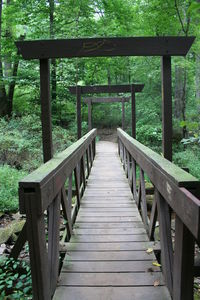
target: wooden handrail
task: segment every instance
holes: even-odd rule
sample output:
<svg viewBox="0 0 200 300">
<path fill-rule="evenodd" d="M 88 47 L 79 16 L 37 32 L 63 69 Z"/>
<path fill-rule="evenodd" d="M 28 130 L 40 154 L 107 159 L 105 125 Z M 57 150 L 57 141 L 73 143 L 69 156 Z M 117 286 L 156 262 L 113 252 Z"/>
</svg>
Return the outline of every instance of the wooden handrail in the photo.
<svg viewBox="0 0 200 300">
<path fill-rule="evenodd" d="M 63 238 L 69 240 L 71 236 L 75 220 L 79 209 L 80 203 L 86 184 L 86 179 L 89 175 L 92 166 L 96 151 L 95 142 L 97 130 L 93 129 L 75 143 L 43 165 L 35 171 L 23 179 L 19 184 L 19 194 L 20 212 L 26 215 L 26 221 L 23 232 L 24 236 L 20 236 L 10 255 L 17 258 L 27 239 L 29 246 L 33 293 L 33 298 L 39 300 L 50 300 L 55 290 L 58 278 L 59 264 L 59 250 L 60 234 L 59 230 L 61 213 L 66 221 L 66 229 Z M 76 194 L 76 201 L 72 211 L 72 191 L 73 173 L 75 182 Z M 65 183 L 68 177 L 68 184 L 67 193 Z M 62 211 L 59 209 L 62 205 Z"/>
<path fill-rule="evenodd" d="M 38 203 L 37 205 L 38 213 L 42 213 L 49 205 L 63 185 L 67 178 L 74 169 L 77 163 L 83 155 L 91 142 L 93 141 L 97 134 L 97 129 L 93 129 L 80 139 L 65 150 L 57 155 L 53 158 L 43 165 L 19 182 L 20 206 L 20 211 L 22 214 L 25 213 L 25 194 L 30 192 L 34 192 L 38 194 Z"/>
<path fill-rule="evenodd" d="M 200 195 L 200 182 L 194 177 L 131 137 L 121 129 L 118 129 L 118 150 L 136 202 L 141 212 L 144 224 L 151 240 L 153 240 L 157 218 L 159 222 L 159 231 L 161 250 L 161 261 L 164 278 L 173 300 L 184 300 L 193 299 L 194 256 L 194 251 L 195 239 L 200 245 L 200 200 L 196 197 Z M 154 196 L 150 218 L 148 217 L 145 181 L 145 173 L 154 187 Z M 171 219 L 175 217 L 175 238 L 172 240 L 171 227 Z M 140 170 L 139 180 L 137 180 L 136 165 Z"/>
</svg>

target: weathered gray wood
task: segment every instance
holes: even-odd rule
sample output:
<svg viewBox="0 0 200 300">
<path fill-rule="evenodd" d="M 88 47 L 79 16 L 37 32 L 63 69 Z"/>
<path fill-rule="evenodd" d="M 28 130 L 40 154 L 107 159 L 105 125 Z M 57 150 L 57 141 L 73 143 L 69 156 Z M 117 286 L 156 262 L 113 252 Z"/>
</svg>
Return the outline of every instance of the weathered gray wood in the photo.
<svg viewBox="0 0 200 300">
<path fill-rule="evenodd" d="M 128 102 L 130 101 L 130 97 L 86 97 L 88 98 L 84 98 L 84 102 L 89 104 L 90 103 L 104 103 L 121 102 Z"/>
<path fill-rule="evenodd" d="M 80 185 L 78 173 L 78 168 L 76 165 L 76 168 L 74 170 L 74 174 L 76 189 L 77 207 L 79 208 L 80 206 Z"/>
<path fill-rule="evenodd" d="M 84 300 L 99 300 L 106 299 L 113 300 L 130 299 L 139 300 L 143 299 L 154 300 L 172 300 L 166 288 L 162 286 L 154 287 L 143 287 L 145 286 L 139 287 L 67 287 L 59 286 L 54 297 L 54 300 L 62 300 L 66 299 L 66 294 L 71 300 L 75 300 L 79 299 Z"/>
<path fill-rule="evenodd" d="M 159 229 L 161 248 L 161 260 L 163 268 L 163 273 L 165 278 L 166 284 L 171 294 L 172 294 L 173 278 L 173 249 L 172 245 L 171 226 L 171 219 L 169 206 L 165 200 L 160 194 L 156 188 L 155 189 L 155 196 L 158 208 L 159 224 Z"/>
<path fill-rule="evenodd" d="M 74 232 L 75 234 L 82 235 L 98 235 L 96 234 L 103 235 L 117 235 L 128 234 L 126 235 L 133 234 L 145 234 L 146 232 L 144 228 L 136 228 L 132 227 L 134 228 L 124 228 L 118 229 L 120 228 L 112 229 L 100 229 L 94 228 L 86 229 L 80 228 L 82 229 L 75 229 Z"/>
<path fill-rule="evenodd" d="M 125 99 L 123 98 L 121 102 L 122 102 L 122 129 L 125 130 Z"/>
<path fill-rule="evenodd" d="M 49 60 L 47 59 L 41 59 L 40 62 L 40 88 L 41 110 L 42 131 L 43 149 L 43 161 L 46 162 L 52 158 L 53 156 L 53 152 L 52 131 L 51 110 L 50 88 L 50 69 Z"/>
<path fill-rule="evenodd" d="M 157 202 L 155 196 L 154 197 L 154 198 L 152 206 L 150 218 L 149 229 L 149 237 L 152 242 L 154 239 L 155 227 L 157 219 Z"/>
<path fill-rule="evenodd" d="M 61 201 L 63 212 L 64 217 L 67 222 L 66 224 L 67 234 L 68 240 L 70 239 L 72 232 L 72 227 L 71 212 L 71 208 L 69 211 L 68 206 L 67 200 L 66 193 L 64 186 L 61 191 Z"/>
<path fill-rule="evenodd" d="M 72 236 L 71 238 L 71 242 L 83 242 L 87 243 L 94 242 L 104 242 L 102 243 L 111 242 L 134 242 L 132 241 L 139 242 L 148 241 L 147 235 L 146 234 L 142 234 L 136 235 L 131 234 L 129 235 L 90 235 L 86 236 L 80 235 Z"/>
<path fill-rule="evenodd" d="M 161 58 L 162 86 L 162 130 L 163 128 L 162 137 L 162 142 L 163 154 L 165 158 L 171 161 L 172 161 L 172 92 L 171 71 L 171 57 L 169 56 L 162 56 Z"/>
<path fill-rule="evenodd" d="M 135 86 L 133 85 L 131 85 L 131 121 L 132 137 L 135 138 L 136 138 L 136 108 L 135 93 Z"/>
<path fill-rule="evenodd" d="M 94 243 L 82 243 L 78 242 L 74 243 L 67 243 L 67 249 L 70 251 L 132 251 L 130 252 L 139 250 L 144 251 L 145 251 L 149 248 L 156 249 L 154 250 L 160 249 L 160 244 L 157 242 L 150 242 L 146 241 L 147 242 L 116 242 L 98 243 L 100 242 Z"/>
<path fill-rule="evenodd" d="M 88 102 L 88 130 L 89 132 L 92 128 L 92 103 L 91 105 L 92 101 L 90 99 Z"/>
<path fill-rule="evenodd" d="M 193 277 L 194 255 L 194 238 L 190 232 L 182 222 L 178 216 L 176 216 L 175 227 L 175 247 L 174 251 L 173 286 L 173 300 L 180 300 L 193 299 Z"/>
<path fill-rule="evenodd" d="M 161 249 L 158 244 L 150 243 L 132 196 L 129 185 L 117 156 L 105 156 L 101 159 L 100 153 L 108 153 L 107 143 L 99 143 L 100 145 L 97 144 L 97 153 L 83 198 L 81 202 L 76 224 L 74 224 L 73 234 L 69 242 L 64 245 L 66 254 L 57 289 L 58 290 L 60 286 L 82 288 L 95 286 L 95 288 L 100 287 L 113 286 L 114 289 L 119 286 L 130 287 L 136 286 L 145 288 L 153 286 L 156 282 L 159 286 L 163 285 L 162 275 L 159 267 L 152 265 L 156 260 L 154 253 L 148 248 Z M 113 174 L 118 175 L 117 184 L 106 184 L 105 179 L 113 178 Z M 104 180 L 95 180 L 100 172 Z M 127 171 L 130 167 L 130 161 L 127 156 Z M 163 291 L 160 291 L 160 299 L 162 299 Z M 117 146 L 111 151 L 117 151 Z M 118 184 L 122 180 L 123 185 Z M 109 165 L 111 169 L 108 173 Z M 57 294 L 57 290 L 56 292 L 54 300 Z M 124 295 L 125 300 L 127 295 Z"/>
<path fill-rule="evenodd" d="M 71 39 L 38 40 L 36 41 L 18 41 L 16 44 L 18 51 L 22 55 L 24 59 L 53 58 L 87 57 L 104 56 L 153 56 L 172 55 L 185 56 L 190 48 L 195 38 L 193 37 L 172 37 L 167 36 L 163 37 L 128 37 L 124 38 L 120 37 L 104 38 L 93 38 Z"/>
<path fill-rule="evenodd" d="M 144 176 L 144 172 L 140 167 L 140 178 L 141 194 L 141 208 L 143 221 L 145 226 L 146 230 L 148 230 L 148 226 L 149 222 L 147 212 L 147 207 L 146 196 L 145 183 Z"/>
<path fill-rule="evenodd" d="M 195 178 L 188 173 L 179 168 L 167 160 L 163 158 L 137 141 L 133 139 L 128 135 L 120 129 L 117 130 L 121 140 L 125 143 L 127 148 L 130 153 L 135 159 L 137 163 L 147 174 L 152 183 L 156 185 L 157 188 L 167 202 L 171 207 L 181 218 L 184 223 L 198 240 L 200 236 L 200 203 L 196 197 L 189 192 L 186 193 L 184 189 L 178 186 L 185 185 L 187 188 L 190 184 L 192 188 L 198 189 L 200 182 Z M 171 200 L 176 199 L 176 202 Z M 187 211 L 187 214 L 184 212 Z"/>
<path fill-rule="evenodd" d="M 52 296 L 56 288 L 58 276 L 59 266 L 59 235 L 60 215 L 60 203 L 61 197 L 60 192 L 59 194 L 56 198 L 51 205 L 51 209 L 49 209 L 48 220 L 48 260 L 49 266 L 50 286 L 51 294 Z"/>
<path fill-rule="evenodd" d="M 86 262 L 80 261 L 75 261 L 68 263 L 68 261 L 64 262 L 63 269 L 62 267 L 62 272 L 68 272 L 68 273 L 72 272 L 81 273 L 79 272 L 90 273 L 96 273 L 94 272 L 103 273 L 111 273 L 115 272 L 120 273 L 127 272 L 125 273 L 132 272 L 148 272 L 148 268 L 152 270 L 152 272 L 160 271 L 161 270 L 157 267 L 152 266 L 152 262 L 150 261 L 112 261 L 108 260 L 110 261 L 98 261 L 92 262 L 84 261 Z"/>
<path fill-rule="evenodd" d="M 44 215 L 38 215 L 37 208 L 37 204 L 36 197 L 35 193 L 26 193 L 26 198 L 25 205 L 27 220 L 27 235 L 29 246 L 30 260 L 32 281 L 33 291 L 33 295 L 34 299 L 41 300 L 50 300 L 50 279 L 49 274 L 48 259 L 46 249 L 46 241 L 45 226 Z"/>
<path fill-rule="evenodd" d="M 126 286 L 153 286 L 155 281 L 159 281 L 159 285 L 163 285 L 163 280 L 162 275 L 160 272 L 150 273 L 152 272 L 140 273 L 122 273 L 124 274 L 116 273 L 104 273 L 103 275 L 100 273 L 72 273 L 69 275 L 70 274 L 62 272 L 60 278 L 59 285 L 70 286 Z"/>
<path fill-rule="evenodd" d="M 26 188 L 38 191 L 38 213 L 42 213 L 56 196 L 61 189 L 65 182 L 67 178 L 74 169 L 76 167 L 77 163 L 85 152 L 88 147 L 92 141 L 96 136 L 98 130 L 94 129 L 93 130 L 62 152 L 57 155 L 49 161 L 36 170 L 19 182 L 20 204 L 20 209 L 21 213 L 24 213 L 24 195 Z"/>
<path fill-rule="evenodd" d="M 82 125 L 81 109 L 81 88 L 82 87 L 78 86 L 76 88 L 76 102 L 77 118 L 77 138 L 80 139 L 82 135 L 82 127 L 81 123 Z"/>
<path fill-rule="evenodd" d="M 19 255 L 27 240 L 27 223 L 25 223 L 17 239 L 17 240 L 14 245 L 9 256 L 15 259 L 17 259 Z"/>
</svg>

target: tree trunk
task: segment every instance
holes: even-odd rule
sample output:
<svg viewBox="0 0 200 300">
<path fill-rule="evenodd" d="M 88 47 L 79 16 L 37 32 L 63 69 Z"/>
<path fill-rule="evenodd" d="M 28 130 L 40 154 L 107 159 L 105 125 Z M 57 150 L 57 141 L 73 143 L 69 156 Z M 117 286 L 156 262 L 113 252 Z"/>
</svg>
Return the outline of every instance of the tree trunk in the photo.
<svg viewBox="0 0 200 300">
<path fill-rule="evenodd" d="M 56 101 L 57 92 L 56 91 L 56 59 L 52 58 L 54 59 L 51 59 L 51 79 L 52 97 L 52 102 Z M 54 37 L 54 15 L 55 5 L 54 0 L 49 0 L 50 14 L 49 16 L 50 20 L 50 38 L 53 39 Z"/>
<path fill-rule="evenodd" d="M 183 96 L 183 81 L 184 69 L 181 67 L 176 65 L 175 68 L 175 91 L 174 108 L 174 114 L 175 118 L 180 120 L 182 118 L 182 114 L 183 102 L 182 104 Z"/>
<path fill-rule="evenodd" d="M 5 86 L 3 78 L 3 70 L 2 57 L 1 53 L 2 37 L 2 8 L 3 2 L 4 1 L 0 0 L 0 116 L 5 116 L 7 113 L 7 99 Z"/>
<path fill-rule="evenodd" d="M 196 54 L 196 99 L 198 112 L 200 113 L 200 54 Z"/>
</svg>

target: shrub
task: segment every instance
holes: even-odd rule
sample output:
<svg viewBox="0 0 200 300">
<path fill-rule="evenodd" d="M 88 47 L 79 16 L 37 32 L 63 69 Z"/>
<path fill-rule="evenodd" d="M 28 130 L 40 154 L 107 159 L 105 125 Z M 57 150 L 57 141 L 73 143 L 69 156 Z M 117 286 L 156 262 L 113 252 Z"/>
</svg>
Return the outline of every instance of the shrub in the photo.
<svg viewBox="0 0 200 300">
<path fill-rule="evenodd" d="M 26 174 L 27 173 L 23 171 L 19 171 L 7 165 L 3 165 L 5 166 L 0 166 L 0 211 L 16 211 L 18 208 L 18 181 L 22 179 Z"/>
<path fill-rule="evenodd" d="M 1 257 L 0 262 L 0 299 L 32 299 L 32 286 L 31 273 L 29 265 L 25 262 L 23 261 L 15 260 L 12 258 L 5 258 Z"/>
</svg>

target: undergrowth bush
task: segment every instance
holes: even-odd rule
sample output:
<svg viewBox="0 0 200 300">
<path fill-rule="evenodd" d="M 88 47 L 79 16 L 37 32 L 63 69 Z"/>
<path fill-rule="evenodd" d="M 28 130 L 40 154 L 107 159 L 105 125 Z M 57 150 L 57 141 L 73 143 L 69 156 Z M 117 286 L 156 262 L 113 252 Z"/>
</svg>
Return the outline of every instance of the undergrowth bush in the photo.
<svg viewBox="0 0 200 300">
<path fill-rule="evenodd" d="M 8 122 L 5 118 L 0 119 L 0 165 L 5 163 L 20 170 L 23 169 L 30 172 L 39 166 L 42 162 L 42 133 L 40 117 L 34 114 L 32 115 L 27 115 L 20 118 L 14 116 Z M 70 145 L 75 140 L 74 133 L 71 134 L 69 130 L 64 129 L 58 126 L 53 126 L 53 141 L 54 153 L 56 153 L 63 150 Z"/>
<path fill-rule="evenodd" d="M 12 258 L 7 258 L 1 257 L 0 260 L 0 299 L 32 299 L 32 286 L 31 273 L 29 265 L 24 261 L 15 260 Z"/>
<path fill-rule="evenodd" d="M 189 168 L 189 173 L 196 177 L 200 180 L 200 152 L 198 147 L 198 149 L 192 148 L 191 149 L 187 149 L 184 151 L 176 153 L 173 156 L 173 162 L 181 167 L 185 167 Z"/>
<path fill-rule="evenodd" d="M 23 171 L 19 171 L 7 165 L 2 165 L 4 166 L 0 166 L 0 211 L 16 211 L 18 208 L 18 181 L 22 179 L 27 173 Z"/>
</svg>

